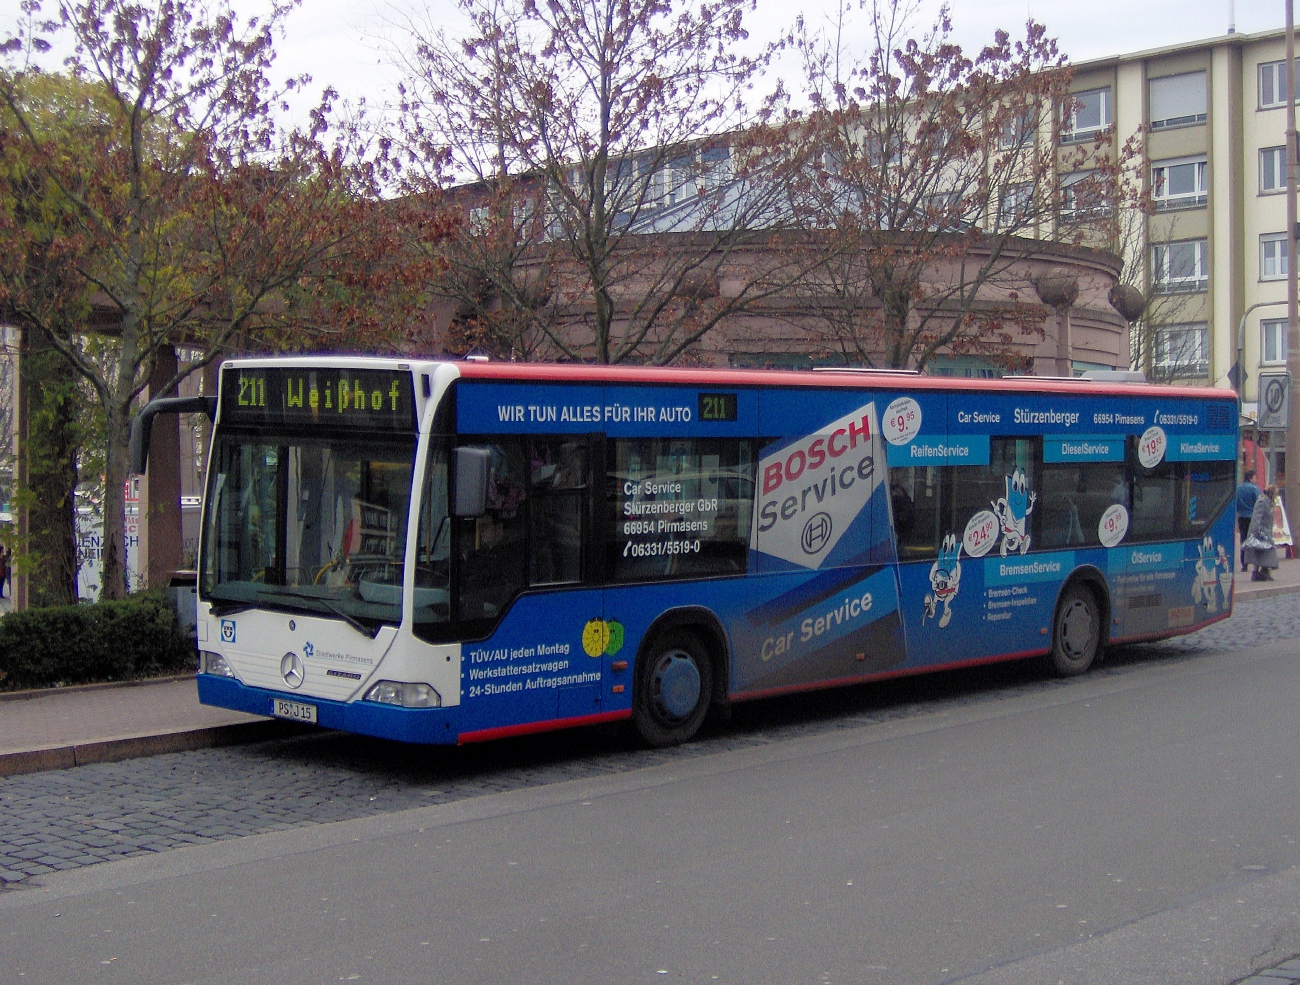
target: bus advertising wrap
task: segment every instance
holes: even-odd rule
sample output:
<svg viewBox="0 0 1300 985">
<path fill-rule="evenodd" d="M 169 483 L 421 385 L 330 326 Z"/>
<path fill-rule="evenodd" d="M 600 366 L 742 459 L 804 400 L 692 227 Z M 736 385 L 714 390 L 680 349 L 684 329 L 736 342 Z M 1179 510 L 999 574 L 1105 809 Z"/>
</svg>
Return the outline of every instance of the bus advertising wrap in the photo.
<svg viewBox="0 0 1300 985">
<path fill-rule="evenodd" d="M 224 378 L 220 425 L 238 433 L 309 431 L 322 444 L 342 430 L 330 458 L 357 457 L 356 513 L 320 511 L 300 492 L 264 502 L 292 504 L 300 524 L 352 526 L 348 547 L 292 563 L 317 572 L 296 589 L 308 610 L 289 620 L 237 609 L 220 614 L 203 646 L 222 652 L 240 680 L 199 674 L 203 700 L 264 714 L 281 687 L 281 660 L 301 658 L 294 699 L 317 708 L 320 724 L 418 741 L 467 741 L 643 715 L 649 668 L 661 661 L 664 689 L 690 678 L 678 649 L 710 653 L 715 681 L 697 674 L 688 710 L 706 685 L 712 698 L 739 700 L 927 670 L 1053 653 L 1062 607 L 1087 583 L 1097 590 L 1085 620 L 1100 642 L 1160 638 L 1199 627 L 1232 611 L 1236 403 L 1183 390 L 1095 388 L 1089 383 L 975 384 L 801 375 L 554 369 L 464 368 L 446 392 L 447 422 L 421 438 L 419 457 L 380 461 L 374 436 L 413 428 L 416 376 L 361 366 L 354 370 L 241 367 Z M 230 484 L 255 465 L 269 491 L 282 473 L 308 482 L 313 445 L 291 455 L 267 444 L 229 457 Z M 356 584 L 373 595 L 347 600 L 361 618 L 383 621 L 371 650 L 328 641 L 332 609 L 322 601 Z M 427 679 L 439 691 L 440 707 L 383 709 L 359 697 L 390 672 L 396 681 Z M 448 514 L 463 449 L 487 474 L 482 512 Z M 251 599 L 273 594 L 256 570 L 244 588 Z M 404 600 L 403 624 L 371 613 Z M 401 490 L 412 490 L 411 517 L 398 508 Z M 374 557 L 393 559 L 382 582 Z M 257 665 L 262 640 L 276 652 Z M 416 558 L 400 567 L 402 543 Z M 384 504 L 395 520 L 377 523 Z"/>
</svg>

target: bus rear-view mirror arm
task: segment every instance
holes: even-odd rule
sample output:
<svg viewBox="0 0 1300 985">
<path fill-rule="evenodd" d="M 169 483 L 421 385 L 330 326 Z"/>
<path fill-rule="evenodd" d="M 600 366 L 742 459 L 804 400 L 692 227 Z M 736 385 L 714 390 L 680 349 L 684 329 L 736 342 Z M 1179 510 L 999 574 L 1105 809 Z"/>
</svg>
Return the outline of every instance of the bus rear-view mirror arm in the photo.
<svg viewBox="0 0 1300 985">
<path fill-rule="evenodd" d="M 132 474 L 144 474 L 147 466 L 153 420 L 157 415 L 165 413 L 203 413 L 211 420 L 215 419 L 218 398 L 206 396 L 161 398 L 149 401 L 132 422 L 129 449 L 129 469 Z"/>
<path fill-rule="evenodd" d="M 460 447 L 455 450 L 455 485 L 452 514 L 459 518 L 472 518 L 484 516 L 486 510 L 486 500 L 490 463 L 490 452 L 487 448 Z"/>
</svg>

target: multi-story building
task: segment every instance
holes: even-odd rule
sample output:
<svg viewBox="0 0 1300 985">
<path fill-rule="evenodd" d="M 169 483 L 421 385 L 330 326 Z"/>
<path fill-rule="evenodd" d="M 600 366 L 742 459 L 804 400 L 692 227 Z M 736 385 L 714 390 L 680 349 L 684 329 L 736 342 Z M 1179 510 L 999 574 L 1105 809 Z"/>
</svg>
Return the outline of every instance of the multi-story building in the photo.
<svg viewBox="0 0 1300 985">
<path fill-rule="evenodd" d="M 1141 327 L 1134 333 L 1135 357 L 1153 377 L 1229 387 L 1238 379 L 1232 368 L 1240 361 L 1244 413 L 1255 415 L 1259 371 L 1286 365 L 1286 257 L 1285 104 L 1287 84 L 1284 31 L 1277 30 L 1253 34 L 1237 34 L 1077 63 L 1073 89 L 1077 100 L 1064 142 L 1088 140 L 1113 127 L 1116 146 L 1140 130 L 1147 160 L 1145 180 L 1155 206 L 1152 213 L 1131 215 L 1130 235 L 1120 237 L 1130 281 L 1150 298 Z"/>
</svg>

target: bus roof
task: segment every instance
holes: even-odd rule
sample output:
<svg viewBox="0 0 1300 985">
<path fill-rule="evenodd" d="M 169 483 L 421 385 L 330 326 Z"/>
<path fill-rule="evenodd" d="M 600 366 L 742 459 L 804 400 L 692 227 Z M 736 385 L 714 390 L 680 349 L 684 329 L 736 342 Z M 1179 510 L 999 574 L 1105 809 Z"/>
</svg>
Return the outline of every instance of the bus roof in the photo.
<svg viewBox="0 0 1300 985">
<path fill-rule="evenodd" d="M 353 356 L 307 354 L 275 357 L 236 357 L 221 364 L 233 368 L 245 365 L 275 365 L 299 367 L 370 367 L 430 372 L 441 364 L 454 367 L 462 378 L 505 381 L 565 383 L 617 383 L 621 384 L 764 387 L 805 387 L 895 390 L 899 389 L 966 392 L 1066 394 L 1084 396 L 1160 396 L 1193 399 L 1238 400 L 1235 390 L 1200 386 L 1119 382 L 1074 378 L 1020 376 L 982 379 L 924 376 L 912 372 L 854 369 L 805 371 L 695 367 L 656 367 L 613 365 L 539 363 L 475 360 L 435 360 L 414 356 Z"/>
<path fill-rule="evenodd" d="M 1192 399 L 1237 400 L 1236 391 L 1200 386 L 1105 382 L 1080 378 L 1013 377 L 985 379 L 922 376 L 907 372 L 817 371 L 620 366 L 468 361 L 455 364 L 462 378 L 538 382 L 714 385 L 756 387 L 804 387 L 896 390 L 900 389 L 995 392 L 1022 392 L 1078 395 L 1165 396 Z"/>
</svg>

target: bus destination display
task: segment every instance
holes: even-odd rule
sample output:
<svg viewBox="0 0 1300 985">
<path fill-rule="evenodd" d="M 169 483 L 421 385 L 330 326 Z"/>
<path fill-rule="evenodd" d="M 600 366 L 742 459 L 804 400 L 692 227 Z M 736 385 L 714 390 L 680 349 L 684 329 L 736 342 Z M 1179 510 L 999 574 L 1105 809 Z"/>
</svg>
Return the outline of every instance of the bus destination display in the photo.
<svg viewBox="0 0 1300 985">
<path fill-rule="evenodd" d="M 738 410 L 737 394 L 733 393 L 712 393 L 700 392 L 698 396 L 698 416 L 701 421 L 737 422 Z"/>
<path fill-rule="evenodd" d="M 413 431 L 415 427 L 413 379 L 409 371 L 393 370 L 324 368 L 257 368 L 227 369 L 223 374 L 221 415 L 224 423 L 261 426 L 322 424 L 345 428 Z"/>
</svg>

